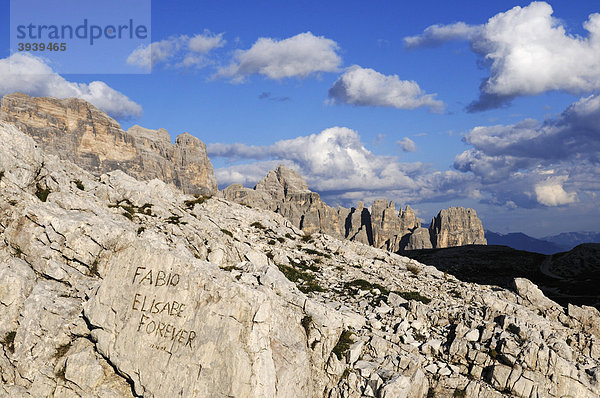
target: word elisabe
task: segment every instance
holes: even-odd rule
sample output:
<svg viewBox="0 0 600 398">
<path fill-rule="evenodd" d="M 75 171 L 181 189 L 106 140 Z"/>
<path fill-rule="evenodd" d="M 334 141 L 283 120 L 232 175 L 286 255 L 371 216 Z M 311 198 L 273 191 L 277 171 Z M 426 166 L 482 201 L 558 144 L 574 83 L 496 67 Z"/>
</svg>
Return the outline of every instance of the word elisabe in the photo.
<svg viewBox="0 0 600 398">
<path fill-rule="evenodd" d="M 155 274 L 151 268 L 148 272 L 144 271 L 147 267 L 137 267 L 134 275 L 132 283 L 135 284 L 138 276 L 144 276 L 137 283 L 141 285 L 145 284 L 149 286 L 177 286 L 180 280 L 179 274 L 175 273 L 168 273 L 159 269 Z"/>
<path fill-rule="evenodd" d="M 165 302 L 161 301 L 157 301 L 154 297 L 151 302 L 148 298 L 148 306 L 147 303 L 147 296 L 136 293 L 134 297 L 132 308 L 133 309 L 141 312 L 145 312 L 153 314 L 161 314 L 166 311 L 167 315 L 173 316 L 182 317 L 182 313 L 185 306 L 185 304 L 174 301 L 169 301 Z"/>
</svg>

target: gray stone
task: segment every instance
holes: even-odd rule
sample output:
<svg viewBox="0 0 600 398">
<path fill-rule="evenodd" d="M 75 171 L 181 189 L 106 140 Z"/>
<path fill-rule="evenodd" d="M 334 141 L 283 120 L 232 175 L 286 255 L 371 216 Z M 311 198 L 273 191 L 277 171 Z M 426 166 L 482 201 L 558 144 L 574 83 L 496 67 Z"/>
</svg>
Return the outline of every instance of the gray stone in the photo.
<svg viewBox="0 0 600 398">
<path fill-rule="evenodd" d="M 434 217 L 429 228 L 434 248 L 442 248 L 466 245 L 475 244 L 483 245 L 487 244 L 483 227 L 481 221 L 478 217 L 474 209 L 467 209 L 460 207 L 452 207 L 450 208 L 441 210 L 436 217 Z"/>
</svg>

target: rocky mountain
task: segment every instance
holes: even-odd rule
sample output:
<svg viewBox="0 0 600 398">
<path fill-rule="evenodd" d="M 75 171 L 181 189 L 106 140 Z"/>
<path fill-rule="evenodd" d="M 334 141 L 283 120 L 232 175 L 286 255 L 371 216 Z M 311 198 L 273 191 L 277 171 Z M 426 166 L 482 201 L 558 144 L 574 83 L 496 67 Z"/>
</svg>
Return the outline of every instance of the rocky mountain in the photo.
<svg viewBox="0 0 600 398">
<path fill-rule="evenodd" d="M 588 243 L 600 243 L 600 233 L 596 232 L 591 232 L 572 232 L 562 233 L 557 235 L 549 236 L 542 238 L 543 240 L 551 242 L 555 244 L 560 247 L 562 251 L 566 251 L 570 250 L 576 246 L 581 244 Z"/>
<path fill-rule="evenodd" d="M 434 248 L 440 248 L 471 245 L 483 245 L 487 243 L 484 236 L 484 232 L 481 221 L 477 216 L 475 210 L 458 207 L 452 207 L 440 211 L 437 216 L 433 219 L 429 230 L 432 237 L 432 243 Z"/>
<path fill-rule="evenodd" d="M 87 102 L 79 99 L 73 98 L 61 100 L 52 98 L 34 98 L 18 93 L 4 96 L 0 105 L 0 120 L 14 124 L 22 131 L 33 137 L 38 144 L 46 151 L 78 165 L 98 176 L 106 172 L 119 169 L 138 179 L 149 180 L 156 178 L 174 185 L 187 193 L 214 194 L 217 190 L 217 184 L 211 163 L 207 156 L 205 144 L 198 139 L 186 133 L 178 136 L 173 145 L 168 132 L 164 129 L 152 130 L 134 126 L 124 132 L 116 121 Z"/>
<path fill-rule="evenodd" d="M 349 209 L 339 206 L 335 208 L 329 206 L 321 200 L 319 194 L 310 191 L 304 179 L 297 172 L 281 165 L 271 172 L 252 189 L 246 188 L 239 184 L 234 184 L 221 191 L 221 196 L 229 200 L 249 206 L 274 211 L 289 219 L 297 227 L 308 233 L 319 232 L 385 249 L 394 252 L 409 250 L 446 247 L 475 244 L 486 244 L 481 220 L 477 216 L 475 210 L 455 207 L 442 211 L 433 219 L 430 229 L 421 228 L 420 222 L 408 204 L 404 209 L 396 210 L 394 202 L 389 202 L 385 199 L 375 200 L 370 210 L 365 207 L 363 202 L 359 202 L 356 208 Z"/>
<path fill-rule="evenodd" d="M 503 245 L 508 246 L 514 249 L 546 254 L 554 254 L 563 251 L 562 247 L 546 240 L 538 239 L 534 238 L 523 233 L 515 233 L 501 234 L 486 230 L 485 235 L 488 244 L 493 245 Z"/>
<path fill-rule="evenodd" d="M 317 233 L 306 234 L 279 213 L 247 207 L 219 197 L 190 196 L 159 180 L 140 181 L 117 170 L 97 176 L 42 150 L 31 137 L 11 125 L 0 121 L 0 321 L 0 395 L 14 397 L 175 397 L 458 397 L 596 397 L 600 395 L 600 314 L 595 308 L 557 305 L 526 279 L 514 279 L 510 290 L 464 282 L 416 261 L 374 247 Z M 306 197 L 306 208 L 321 214 L 314 196 L 290 183 L 286 188 Z M 247 195 L 267 195 L 262 190 Z"/>
</svg>

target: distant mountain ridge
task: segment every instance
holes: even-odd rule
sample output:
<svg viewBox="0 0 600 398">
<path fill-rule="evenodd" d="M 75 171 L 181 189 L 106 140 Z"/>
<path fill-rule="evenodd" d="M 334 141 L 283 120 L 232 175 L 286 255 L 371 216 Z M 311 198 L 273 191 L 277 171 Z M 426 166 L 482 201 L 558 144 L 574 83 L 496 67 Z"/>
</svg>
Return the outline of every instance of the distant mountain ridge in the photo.
<svg viewBox="0 0 600 398">
<path fill-rule="evenodd" d="M 555 243 L 531 237 L 521 232 L 505 234 L 496 233 L 488 230 L 484 232 L 489 245 L 501 245 L 508 246 L 514 249 L 545 254 L 552 254 L 564 251 L 562 247 Z"/>
<path fill-rule="evenodd" d="M 489 245 L 501 245 L 508 246 L 514 249 L 545 254 L 553 254 L 568 251 L 581 244 L 586 243 L 600 243 L 600 233 L 592 232 L 568 232 L 546 237 L 540 239 L 532 237 L 520 232 L 504 234 L 498 233 L 489 230 L 485 230 L 485 237 Z"/>
<path fill-rule="evenodd" d="M 557 235 L 550 236 L 544 237 L 542 239 L 556 244 L 562 249 L 566 251 L 570 250 L 576 246 L 585 243 L 600 243 L 600 232 L 579 231 L 581 232 L 571 232 L 561 233 Z"/>
</svg>

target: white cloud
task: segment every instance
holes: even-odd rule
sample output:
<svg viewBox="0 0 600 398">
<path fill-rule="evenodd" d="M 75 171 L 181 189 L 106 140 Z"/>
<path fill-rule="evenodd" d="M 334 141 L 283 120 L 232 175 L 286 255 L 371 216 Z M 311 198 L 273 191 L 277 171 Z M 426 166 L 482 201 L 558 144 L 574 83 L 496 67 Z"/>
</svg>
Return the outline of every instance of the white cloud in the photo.
<svg viewBox="0 0 600 398">
<path fill-rule="evenodd" d="M 126 61 L 128 64 L 140 67 L 144 69 L 149 69 L 160 63 L 167 63 L 167 65 L 171 65 L 170 61 L 175 61 L 174 65 L 180 67 L 202 67 L 206 65 L 205 55 L 213 50 L 224 46 L 227 42 L 223 37 L 223 33 L 215 34 L 206 29 L 203 33 L 192 36 L 182 35 L 175 37 L 171 37 L 160 41 L 154 42 L 146 46 L 141 46 L 134 50 L 128 57 Z"/>
<path fill-rule="evenodd" d="M 406 45 L 412 47 L 434 43 L 440 43 L 448 39 L 464 38 L 471 41 L 471 49 L 482 57 L 483 63 L 489 67 L 490 75 L 481 86 L 480 98 L 466 108 L 471 111 L 478 111 L 506 105 L 516 96 L 535 95 L 548 91 L 561 90 L 573 93 L 584 93 L 600 89 L 600 13 L 591 14 L 583 26 L 588 33 L 587 37 L 576 36 L 568 33 L 562 21 L 553 17 L 552 7 L 544 2 L 532 2 L 529 6 L 523 7 L 517 6 L 506 12 L 495 15 L 485 25 L 473 26 L 455 24 L 445 26 L 435 25 L 426 29 L 422 35 L 405 38 Z"/>
<path fill-rule="evenodd" d="M 535 185 L 535 191 L 537 202 L 546 206 L 557 206 L 572 203 L 576 201 L 576 192 L 568 193 L 563 189 L 563 184 L 568 178 L 564 175 L 563 177 L 549 178 L 545 181 Z"/>
<path fill-rule="evenodd" d="M 16 92 L 21 92 L 34 96 L 47 96 L 59 98 L 77 97 L 86 100 L 116 119 L 123 119 L 142 116 L 142 107 L 123 94 L 115 90 L 102 81 L 93 81 L 89 84 L 70 82 L 55 72 L 43 59 L 23 53 L 16 53 L 9 57 L 0 60 L 0 96 Z"/>
<path fill-rule="evenodd" d="M 404 137 L 404 138 L 396 142 L 401 147 L 404 152 L 415 152 L 416 150 L 416 146 L 414 142 L 414 141 L 407 137 Z"/>
<path fill-rule="evenodd" d="M 463 22 L 457 22 L 457 23 L 446 25 L 438 25 L 438 24 L 430 26 L 424 30 L 423 34 L 404 38 L 405 45 L 407 48 L 428 47 L 437 46 L 449 41 L 458 40 L 468 40 L 477 35 L 480 31 L 480 27 L 469 25 Z"/>
<path fill-rule="evenodd" d="M 131 53 L 126 60 L 127 64 L 142 67 L 140 68 L 148 69 L 154 67 L 157 63 L 166 61 L 174 56 L 179 52 L 182 46 L 181 38 L 175 37 L 152 43 L 146 46 L 140 46 Z"/>
<path fill-rule="evenodd" d="M 228 77 L 237 82 L 243 82 L 249 75 L 259 74 L 271 79 L 277 80 L 291 77 L 304 78 L 316 73 L 338 71 L 342 61 L 337 52 L 339 48 L 336 42 L 321 36 L 314 36 L 310 31 L 282 40 L 277 40 L 270 38 L 259 38 L 249 50 L 237 50 L 234 56 L 235 60 L 228 66 L 220 69 L 217 76 Z"/>
<path fill-rule="evenodd" d="M 391 107 L 399 109 L 411 109 L 428 106 L 433 111 L 440 112 L 444 107 L 443 102 L 435 99 L 436 94 L 425 94 L 416 82 L 412 81 L 400 80 L 397 75 L 384 75 L 370 68 L 363 68 L 356 65 L 348 68 L 345 72 L 334 84 L 329 91 L 329 97 L 333 103 L 342 103 L 360 106 L 374 106 Z"/>
<path fill-rule="evenodd" d="M 205 30 L 203 34 L 197 34 L 189 39 L 188 46 L 191 51 L 196 53 L 205 54 L 214 49 L 222 47 L 226 44 L 226 40 L 223 37 L 223 33 L 218 34 L 214 34 L 207 30 Z"/>
<path fill-rule="evenodd" d="M 420 163 L 400 163 L 396 157 L 375 155 L 365 147 L 356 131 L 343 127 L 332 127 L 315 134 L 280 141 L 268 146 L 250 146 L 242 144 L 208 144 L 208 154 L 212 157 L 224 157 L 231 161 L 250 160 L 259 160 L 253 163 L 237 164 L 229 167 L 217 168 L 215 172 L 221 188 L 233 183 L 242 183 L 247 186 L 252 186 L 278 164 L 283 163 L 296 170 L 307 179 L 310 188 L 317 191 L 333 203 L 350 203 L 349 198 L 359 196 L 366 199 L 370 197 L 385 197 L 412 203 L 448 197 L 465 197 L 469 195 L 469 181 L 473 177 L 456 171 L 441 172 L 434 170 L 428 165 Z"/>
<path fill-rule="evenodd" d="M 464 141 L 473 147 L 455 157 L 454 166 L 459 171 L 471 173 L 478 178 L 484 190 L 490 193 L 498 203 L 512 201 L 523 207 L 533 207 L 539 204 L 550 206 L 573 203 L 576 197 L 590 199 L 600 191 L 599 167 L 600 161 L 600 96 L 593 95 L 577 101 L 555 118 L 540 122 L 529 119 L 513 125 L 500 125 L 474 128 L 464 137 Z"/>
</svg>

